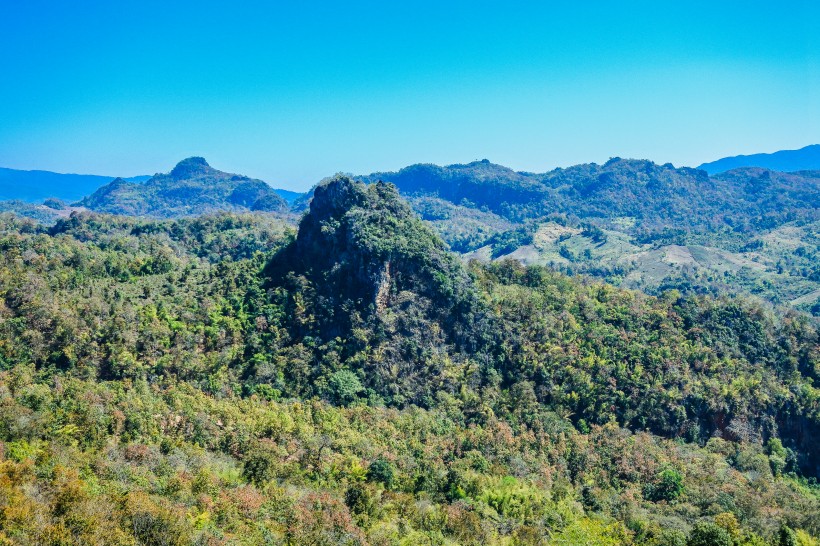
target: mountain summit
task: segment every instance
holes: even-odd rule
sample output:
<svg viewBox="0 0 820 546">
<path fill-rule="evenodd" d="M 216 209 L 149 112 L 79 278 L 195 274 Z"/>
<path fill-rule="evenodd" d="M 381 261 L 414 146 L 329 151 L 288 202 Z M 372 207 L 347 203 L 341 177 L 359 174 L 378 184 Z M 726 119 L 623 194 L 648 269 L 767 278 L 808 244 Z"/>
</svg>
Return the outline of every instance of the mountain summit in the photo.
<svg viewBox="0 0 820 546">
<path fill-rule="evenodd" d="M 171 172 L 170 176 L 176 180 L 181 180 L 204 176 L 216 171 L 211 167 L 205 159 L 201 157 L 190 157 L 179 162 Z"/>
<path fill-rule="evenodd" d="M 168 174 L 157 174 L 143 183 L 129 182 L 119 178 L 101 187 L 91 195 L 83 199 L 79 204 L 92 210 L 114 214 L 141 215 L 166 218 L 196 215 L 214 211 L 225 211 L 244 212 L 249 210 L 279 212 L 287 210 L 287 203 L 265 182 L 240 175 L 222 172 L 211 167 L 203 157 L 192 157 L 180 161 Z"/>
</svg>

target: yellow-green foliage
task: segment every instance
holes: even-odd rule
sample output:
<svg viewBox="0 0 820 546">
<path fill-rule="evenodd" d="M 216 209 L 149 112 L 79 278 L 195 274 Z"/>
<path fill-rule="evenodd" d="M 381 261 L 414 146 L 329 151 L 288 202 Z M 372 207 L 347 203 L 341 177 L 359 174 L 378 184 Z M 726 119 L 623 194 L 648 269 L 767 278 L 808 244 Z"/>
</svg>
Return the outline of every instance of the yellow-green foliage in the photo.
<svg viewBox="0 0 820 546">
<path fill-rule="evenodd" d="M 732 467 L 726 456 L 608 425 L 584 434 L 570 431 L 538 436 L 495 419 L 482 426 L 458 424 L 441 411 L 384 409 L 360 405 L 342 408 L 315 401 L 272 402 L 253 397 L 216 398 L 183 383 L 130 384 L 60 377 L 50 401 L 30 410 L 31 395 L 41 384 L 29 367 L 0 373 L 0 423 L 6 431 L 15 426 L 19 440 L 4 441 L 0 477 L 0 528 L 9 543 L 129 544 L 256 543 L 375 544 L 641 544 L 670 526 L 685 529 L 700 519 L 711 517 L 742 544 L 755 544 L 753 535 L 774 536 L 782 520 L 803 529 L 796 534 L 803 544 L 811 544 L 820 527 L 818 494 L 785 478 L 746 474 Z M 646 500 L 641 491 L 665 467 L 683 468 L 685 494 L 674 504 Z M 370 479 L 367 468 L 375 460 L 387 461 L 396 474 L 391 486 Z M 243 473 L 253 454 L 263 454 L 270 467 L 260 480 L 250 481 Z M 81 426 L 106 430 L 105 442 L 91 441 L 55 432 Z"/>
</svg>

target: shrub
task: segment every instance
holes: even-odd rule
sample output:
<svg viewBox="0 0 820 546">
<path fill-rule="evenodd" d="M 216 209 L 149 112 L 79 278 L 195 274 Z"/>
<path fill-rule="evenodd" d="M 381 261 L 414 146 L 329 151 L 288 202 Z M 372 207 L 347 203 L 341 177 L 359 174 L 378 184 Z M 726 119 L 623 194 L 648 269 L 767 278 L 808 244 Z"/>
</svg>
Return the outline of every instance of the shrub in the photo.
<svg viewBox="0 0 820 546">
<path fill-rule="evenodd" d="M 247 481 L 261 487 L 274 477 L 274 469 L 272 459 L 272 454 L 267 450 L 260 448 L 255 448 L 246 456 L 243 466 L 243 476 Z"/>
<path fill-rule="evenodd" d="M 685 533 L 677 529 L 668 529 L 662 531 L 650 544 L 653 546 L 687 546 L 687 538 Z"/>
<path fill-rule="evenodd" d="M 373 494 L 367 485 L 356 482 L 349 486 L 345 493 L 345 503 L 352 514 L 359 516 L 363 515 L 372 516 L 375 510 L 375 499 Z"/>
<path fill-rule="evenodd" d="M 783 523 L 779 529 L 777 546 L 799 546 L 799 545 L 796 533 L 790 528 Z"/>
</svg>

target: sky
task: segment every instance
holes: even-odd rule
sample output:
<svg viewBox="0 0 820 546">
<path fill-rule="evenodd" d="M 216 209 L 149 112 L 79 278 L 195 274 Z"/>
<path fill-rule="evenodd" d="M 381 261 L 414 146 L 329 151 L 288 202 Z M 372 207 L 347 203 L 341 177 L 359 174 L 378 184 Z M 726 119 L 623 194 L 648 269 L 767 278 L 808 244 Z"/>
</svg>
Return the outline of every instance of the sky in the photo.
<svg viewBox="0 0 820 546">
<path fill-rule="evenodd" d="M 453 164 L 486 158 L 514 169 L 539 172 L 583 162 L 604 162 L 615 155 L 692 166 L 726 156 L 797 148 L 820 142 L 820 7 L 817 1 L 610 1 L 606 2 L 360 1 L 179 2 L 143 0 L 57 2 L 0 0 L 0 163 L 2 167 L 123 176 L 167 172 L 183 157 L 202 155 L 216 168 L 260 178 L 277 187 L 302 191 L 329 174 L 395 170 L 413 163 Z"/>
</svg>

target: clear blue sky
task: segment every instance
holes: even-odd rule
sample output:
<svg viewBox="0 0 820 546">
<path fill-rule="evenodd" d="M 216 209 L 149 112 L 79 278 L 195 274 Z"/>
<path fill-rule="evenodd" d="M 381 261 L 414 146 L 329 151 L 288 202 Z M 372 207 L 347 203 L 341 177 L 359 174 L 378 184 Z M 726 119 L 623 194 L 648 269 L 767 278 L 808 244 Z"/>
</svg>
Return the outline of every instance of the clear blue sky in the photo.
<svg viewBox="0 0 820 546">
<path fill-rule="evenodd" d="M 279 187 L 303 190 L 327 174 L 395 169 L 416 162 L 452 163 L 484 158 L 521 170 L 538 171 L 617 156 L 693 165 L 727 155 L 795 148 L 820 141 L 820 7 L 816 1 L 745 2 L 514 2 L 359 2 L 290 1 L 286 2 L 24 1 L 0 0 L 0 166 L 127 176 L 169 170 L 180 158 L 202 154 L 217 168 L 259 177 Z"/>
</svg>

